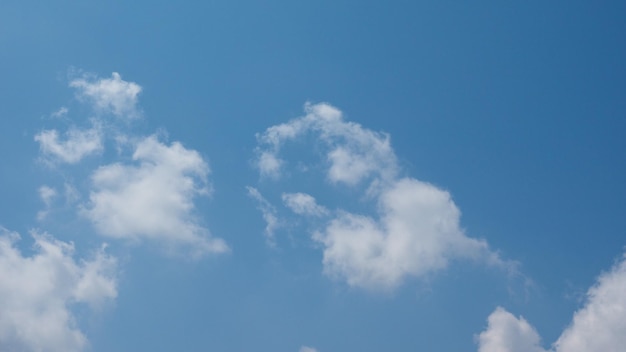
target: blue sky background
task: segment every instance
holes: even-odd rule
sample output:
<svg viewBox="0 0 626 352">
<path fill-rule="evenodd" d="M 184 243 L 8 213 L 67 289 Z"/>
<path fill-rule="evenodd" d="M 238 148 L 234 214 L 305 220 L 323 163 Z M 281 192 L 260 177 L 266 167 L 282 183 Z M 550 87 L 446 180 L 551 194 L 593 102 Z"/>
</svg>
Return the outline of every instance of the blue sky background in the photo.
<svg viewBox="0 0 626 352">
<path fill-rule="evenodd" d="M 59 240 L 75 242 L 75 258 L 87 257 L 105 241 L 108 253 L 117 259 L 117 296 L 98 310 L 68 303 L 93 351 L 296 351 L 307 345 L 321 351 L 477 351 L 476 336 L 487 327 L 487 318 L 499 305 L 535 326 L 546 348 L 556 341 L 585 301 L 585 292 L 622 257 L 626 240 L 626 48 L 624 44 L 626 4 L 618 1 L 518 2 L 483 1 L 479 5 L 448 2 L 300 1 L 229 2 L 15 1 L 0 2 L 0 62 L 3 66 L 0 87 L 0 225 L 23 236 L 15 245 L 25 256 L 34 255 L 29 230 L 47 231 Z M 311 239 L 305 219 L 277 229 L 273 248 L 264 236 L 265 221 L 245 186 L 255 187 L 287 218 L 280 192 L 307 191 L 328 207 L 375 214 L 375 203 L 364 201 L 354 189 L 325 182 L 323 173 L 274 181 L 260 176 L 255 164 L 257 136 L 271 126 L 302 116 L 305 102 L 331 104 L 343 112 L 345 120 L 358 123 L 366 129 L 388 133 L 403 174 L 447 190 L 462 213 L 461 226 L 468 237 L 484 239 L 506 261 L 519 262 L 520 275 L 514 276 L 485 264 L 453 260 L 448 267 L 421 277 L 410 277 L 390 292 L 371 292 L 324 274 L 321 245 Z M 69 83 L 86 72 L 108 80 L 113 72 L 142 87 L 138 104 L 142 117 L 128 123 L 110 119 L 129 135 L 148 136 L 158 131 L 166 144 L 179 140 L 185 148 L 197 151 L 210 165 L 211 196 L 194 198 L 197 221 L 232 248 L 229 254 L 211 254 L 197 260 L 167 253 L 150 240 L 136 243 L 101 237 L 75 204 L 57 202 L 43 221 L 36 216 L 45 206 L 37 191 L 42 184 L 57 188 L 70 181 L 87 200 L 91 187 L 90 176 L 100 165 L 130 161 L 130 154 L 117 155 L 113 140 L 106 139 L 104 152 L 71 165 L 46 165 L 34 136 L 46 129 L 85 128 L 96 114 Z M 315 143 L 310 141 L 284 147 L 284 157 L 315 163 Z M 51 117 L 61 106 L 70 109 L 65 120 Z"/>
</svg>

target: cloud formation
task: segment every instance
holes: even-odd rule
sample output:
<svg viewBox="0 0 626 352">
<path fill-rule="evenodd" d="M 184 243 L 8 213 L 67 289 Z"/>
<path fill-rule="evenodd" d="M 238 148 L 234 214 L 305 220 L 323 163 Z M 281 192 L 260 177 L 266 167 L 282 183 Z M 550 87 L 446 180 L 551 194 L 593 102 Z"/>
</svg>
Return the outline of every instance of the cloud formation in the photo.
<svg viewBox="0 0 626 352">
<path fill-rule="evenodd" d="M 277 178 L 281 176 L 285 162 L 280 156 L 280 151 L 285 142 L 290 141 L 303 137 L 307 134 L 313 133 L 326 148 L 326 160 L 329 165 L 327 175 L 328 180 L 334 183 L 342 183 L 350 185 L 354 185 L 366 178 L 372 176 L 384 180 L 391 179 L 396 175 L 398 170 L 396 158 L 390 143 L 389 135 L 372 131 L 364 128 L 358 123 L 344 121 L 342 112 L 329 104 L 322 103 L 318 104 L 305 104 L 306 115 L 282 124 L 270 127 L 264 133 L 256 135 L 260 146 L 256 149 L 257 157 L 256 164 L 262 175 Z"/>
<path fill-rule="evenodd" d="M 289 208 L 295 213 L 299 215 L 314 216 L 321 216 L 325 215 L 329 212 L 325 207 L 318 205 L 314 197 L 308 194 L 302 193 L 282 193 L 282 199 L 285 205 Z"/>
<path fill-rule="evenodd" d="M 136 241 L 146 240 L 155 242 L 172 252 L 185 248 L 193 255 L 198 257 L 208 253 L 219 253 L 227 251 L 228 247 L 223 240 L 211 237 L 208 230 L 202 226 L 194 213 L 195 209 L 194 197 L 209 195 L 210 189 L 207 179 L 210 168 L 197 151 L 184 148 L 178 141 L 168 146 L 160 142 L 155 135 L 139 140 L 132 156 L 133 164 L 116 163 L 100 167 L 91 176 L 93 187 L 88 201 L 82 212 L 92 222 L 99 233 L 105 236 Z"/>
<path fill-rule="evenodd" d="M 103 150 L 102 132 L 98 126 L 91 127 L 93 128 L 83 130 L 72 128 L 65 133 L 63 138 L 59 137 L 59 133 L 56 129 L 42 131 L 33 138 L 40 144 L 40 150 L 46 160 L 50 162 L 58 162 L 71 164 L 75 164 L 87 156 L 99 153 Z"/>
<path fill-rule="evenodd" d="M 583 307 L 574 314 L 571 324 L 566 328 L 550 350 L 557 352 L 576 352 L 597 351 L 618 352 L 623 350 L 626 342 L 626 294 L 626 254 L 609 272 L 600 275 L 595 285 L 588 290 Z M 510 313 L 499 307 L 489 316 L 487 329 L 478 336 L 479 352 L 504 351 L 546 351 L 539 347 L 539 337 L 524 319 L 517 320 Z M 509 341 L 513 335 L 520 346 L 535 346 L 534 349 L 511 349 Z M 518 333 L 524 330 L 528 333 Z"/>
<path fill-rule="evenodd" d="M 47 351 L 71 352 L 84 350 L 88 343 L 86 338 L 77 326 L 75 317 L 70 308 L 78 303 L 96 307 L 117 296 L 116 269 L 116 260 L 106 254 L 103 247 L 89 260 L 74 261 L 73 256 L 74 248 L 73 244 L 60 241 L 45 233 L 33 232 L 35 254 L 29 257 L 22 255 L 15 245 L 20 236 L 0 227 L 0 351 Z"/>
<path fill-rule="evenodd" d="M 302 346 L 299 351 L 300 352 L 318 352 L 318 350 L 314 348 L 306 346 Z"/>
<path fill-rule="evenodd" d="M 275 233 L 276 229 L 280 226 L 276 213 L 275 207 L 270 204 L 255 187 L 245 187 L 248 191 L 248 195 L 257 202 L 257 207 L 261 213 L 266 225 L 264 232 L 266 239 L 271 246 L 275 246 Z"/>
<path fill-rule="evenodd" d="M 486 241 L 467 237 L 460 225 L 460 213 L 449 193 L 431 184 L 407 177 L 400 177 L 401 171 L 388 134 L 372 131 L 355 122 L 344 121 L 342 112 L 329 104 L 305 104 L 305 116 L 269 128 L 263 133 L 257 135 L 256 164 L 261 176 L 281 177 L 289 163 L 281 157 L 281 151 L 288 142 L 301 138 L 315 137 L 316 149 L 321 151 L 325 166 L 326 179 L 332 187 L 346 186 L 352 188 L 364 186 L 365 199 L 374 200 L 378 208 L 375 216 L 355 214 L 338 208 L 328 222 L 323 222 L 313 233 L 313 239 L 323 245 L 324 272 L 330 276 L 344 280 L 350 285 L 375 290 L 391 290 L 399 286 L 407 276 L 419 277 L 446 267 L 451 260 L 466 258 L 512 269 L 514 265 L 502 261 L 496 253 L 490 250 Z M 324 215 L 332 213 L 316 202 L 312 195 L 301 193 L 285 193 L 282 200 L 294 213 L 302 215 Z"/>
<path fill-rule="evenodd" d="M 139 94 L 142 90 L 141 86 L 133 82 L 124 81 L 118 72 L 113 72 L 111 78 L 99 78 L 90 74 L 84 74 L 80 77 L 74 79 L 70 82 L 70 86 L 76 89 L 76 94 L 78 98 L 90 102 L 93 106 L 95 111 L 106 114 L 112 114 L 117 117 L 128 119 L 134 119 L 141 116 L 137 106 Z"/>
<path fill-rule="evenodd" d="M 480 334 L 477 338 L 479 345 L 479 352 L 546 352 L 541 346 L 540 337 L 536 331 L 523 317 L 517 318 L 503 308 L 499 307 L 488 317 L 488 326 L 486 330 Z"/>
</svg>

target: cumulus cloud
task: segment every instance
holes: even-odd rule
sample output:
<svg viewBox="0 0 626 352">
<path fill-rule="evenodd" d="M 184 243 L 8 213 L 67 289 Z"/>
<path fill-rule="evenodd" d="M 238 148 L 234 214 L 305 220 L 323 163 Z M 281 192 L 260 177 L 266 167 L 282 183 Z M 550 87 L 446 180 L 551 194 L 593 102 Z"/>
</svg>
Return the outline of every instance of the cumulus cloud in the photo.
<svg viewBox="0 0 626 352">
<path fill-rule="evenodd" d="M 326 167 L 325 171 L 326 179 L 332 187 L 349 186 L 352 190 L 362 185 L 366 199 L 376 202 L 377 210 L 373 216 L 353 213 L 340 209 L 332 212 L 334 216 L 330 218 L 320 218 L 321 223 L 313 232 L 313 240 L 323 245 L 323 261 L 325 274 L 346 281 L 349 285 L 376 290 L 393 290 L 408 277 L 419 277 L 446 267 L 453 259 L 472 259 L 514 270 L 514 265 L 503 261 L 484 241 L 466 236 L 460 225 L 460 212 L 449 193 L 431 184 L 400 175 L 401 171 L 388 134 L 372 131 L 357 123 L 345 121 L 340 110 L 328 104 L 305 104 L 305 116 L 268 128 L 264 133 L 257 135 L 256 164 L 261 175 L 281 176 L 289 163 L 281 158 L 281 152 L 289 141 L 313 137 L 316 144 L 314 149 L 321 151 Z M 297 214 L 311 216 L 327 215 L 332 213 L 318 204 L 313 196 L 302 193 L 284 193 L 283 198 L 284 204 Z"/>
<path fill-rule="evenodd" d="M 267 240 L 270 245 L 275 245 L 275 233 L 276 229 L 280 226 L 278 219 L 276 215 L 276 211 L 275 207 L 270 204 L 255 187 L 245 187 L 248 191 L 248 195 L 252 198 L 257 202 L 258 208 L 261 212 L 266 225 L 264 232 Z"/>
<path fill-rule="evenodd" d="M 328 210 L 324 207 L 317 204 L 315 198 L 308 194 L 302 193 L 282 193 L 282 199 L 286 206 L 290 208 L 293 212 L 300 215 L 317 216 L 322 216 L 327 214 Z"/>
<path fill-rule="evenodd" d="M 500 263 L 497 255 L 490 251 L 486 242 L 467 237 L 459 226 L 460 212 L 447 192 L 441 190 L 432 185 L 410 178 L 405 178 L 396 181 L 391 188 L 385 189 L 379 198 L 379 213 L 377 218 L 343 212 L 331 221 L 325 229 L 315 233 L 314 239 L 324 245 L 323 263 L 327 274 L 345 279 L 350 285 L 374 289 L 388 290 L 397 287 L 406 276 L 422 276 L 447 266 L 449 260 L 457 258 L 481 258 L 489 262 Z"/>
<path fill-rule="evenodd" d="M 92 175 L 93 190 L 90 192 L 89 201 L 81 212 L 92 222 L 99 233 L 105 236 L 136 241 L 148 240 L 154 241 L 170 251 L 186 248 L 196 257 L 209 253 L 219 253 L 227 251 L 228 247 L 223 240 L 211 237 L 208 230 L 200 224 L 194 213 L 195 208 L 194 197 L 209 195 L 210 188 L 207 179 L 210 168 L 197 151 L 184 148 L 180 143 L 175 142 L 168 146 L 160 142 L 155 135 L 138 141 L 132 156 L 133 164 L 116 163 L 100 167 Z"/>
<path fill-rule="evenodd" d="M 61 138 L 57 130 L 44 130 L 33 138 L 39 143 L 41 152 L 46 160 L 53 162 L 59 162 L 73 164 L 92 154 L 100 153 L 103 149 L 102 133 L 98 126 L 83 130 L 75 128 L 69 129 Z"/>
<path fill-rule="evenodd" d="M 608 272 L 601 275 L 594 286 L 589 289 L 583 307 L 574 314 L 572 321 L 553 345 L 550 351 L 561 352 L 575 352 L 598 351 L 616 352 L 623 351 L 626 341 L 626 294 L 626 256 Z M 522 346 L 538 346 L 539 338 L 536 332 L 523 319 L 517 320 L 502 308 L 498 308 L 489 316 L 487 329 L 479 335 L 479 352 L 502 351 L 545 351 L 537 347 L 533 349 L 509 349 L 509 341 L 512 337 L 517 338 L 516 342 Z"/>
<path fill-rule="evenodd" d="M 142 90 L 141 86 L 133 82 L 124 81 L 118 72 L 113 72 L 111 78 L 99 78 L 93 75 L 85 74 L 71 81 L 69 85 L 77 90 L 77 97 L 91 103 L 96 111 L 101 113 L 110 114 L 120 118 L 131 119 L 137 118 L 141 116 L 137 106 L 139 94 Z"/>
<path fill-rule="evenodd" d="M 342 112 L 329 104 L 305 104 L 306 115 L 283 124 L 270 127 L 264 133 L 257 135 L 259 146 L 256 151 L 257 155 L 256 164 L 262 175 L 268 175 L 280 178 L 285 161 L 280 158 L 280 151 L 285 142 L 301 137 L 309 133 L 314 133 L 327 148 L 326 159 L 329 165 L 327 177 L 331 182 L 354 185 L 371 176 L 377 177 L 384 180 L 392 178 L 397 174 L 397 162 L 388 135 L 363 128 L 360 124 L 344 121 Z"/>
<path fill-rule="evenodd" d="M 306 346 L 302 346 L 299 351 L 300 352 L 318 352 L 318 350 L 314 348 Z"/>
<path fill-rule="evenodd" d="M 608 272 L 601 275 L 594 286 L 590 288 L 587 294 L 586 302 L 582 309 L 575 313 L 571 324 L 563 333 L 555 344 L 557 351 L 575 352 L 584 351 L 622 351 L 626 345 L 626 254 L 621 261 Z"/>
<path fill-rule="evenodd" d="M 540 345 L 540 337 L 536 331 L 523 317 L 517 318 L 499 306 L 488 318 L 488 326 L 486 330 L 480 334 L 477 338 L 479 345 L 479 352 L 547 352 Z"/>
<path fill-rule="evenodd" d="M 44 233 L 33 232 L 35 254 L 25 257 L 14 245 L 20 236 L 0 227 L 0 351 L 50 351 L 68 352 L 84 350 L 88 342 L 85 336 L 78 328 L 71 307 L 77 304 L 86 304 L 93 307 L 115 298 L 117 294 L 117 285 L 115 276 L 116 266 L 115 259 L 106 254 L 103 246 L 91 259 L 77 261 L 73 259 L 74 246 L 70 243 L 59 241 Z"/>
</svg>

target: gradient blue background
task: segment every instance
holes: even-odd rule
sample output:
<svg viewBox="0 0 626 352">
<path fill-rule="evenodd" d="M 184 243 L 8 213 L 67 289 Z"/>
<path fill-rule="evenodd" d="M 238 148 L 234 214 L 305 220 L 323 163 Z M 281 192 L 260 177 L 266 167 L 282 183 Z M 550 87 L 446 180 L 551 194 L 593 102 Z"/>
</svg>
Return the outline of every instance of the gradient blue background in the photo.
<svg viewBox="0 0 626 352">
<path fill-rule="evenodd" d="M 75 240 L 79 253 L 102 241 L 76 219 L 50 219 L 43 225 L 34 219 L 42 204 L 35 190 L 53 176 L 35 161 L 39 150 L 32 136 L 53 123 L 44 117 L 62 106 L 76 104 L 66 82 L 68 69 L 77 68 L 107 77 L 114 71 L 144 87 L 139 101 L 146 117 L 137 128 L 148 135 L 160 128 L 210 160 L 214 195 L 198 204 L 208 228 L 231 245 L 234 253 L 193 263 L 165 258 L 149 248 L 112 245 L 112 252 L 124 259 L 116 305 L 81 322 L 95 351 L 296 351 L 305 344 L 322 351 L 475 351 L 473 336 L 484 328 L 487 315 L 498 305 L 523 316 L 537 328 L 547 345 L 557 338 L 597 275 L 620 256 L 626 243 L 626 21 L 626 3 L 619 1 L 430 2 L 418 1 L 53 1 L 3 0 L 0 7 L 0 225 L 23 233 L 40 226 L 64 240 Z M 534 285 L 527 290 L 496 272 L 479 266 L 455 265 L 427 280 L 411 280 L 391 295 L 372 294 L 329 279 L 322 274 L 321 251 L 303 242 L 292 246 L 285 242 L 277 251 L 268 248 L 262 235 L 263 220 L 243 187 L 258 183 L 258 174 L 251 166 L 256 132 L 301 115 L 304 102 L 329 102 L 343 110 L 348 119 L 390 134 L 393 147 L 410 175 L 449 190 L 463 213 L 462 224 L 470 236 L 484 238 L 506 258 L 519 261 Z M 30 238 L 19 243 L 27 251 Z"/>
</svg>

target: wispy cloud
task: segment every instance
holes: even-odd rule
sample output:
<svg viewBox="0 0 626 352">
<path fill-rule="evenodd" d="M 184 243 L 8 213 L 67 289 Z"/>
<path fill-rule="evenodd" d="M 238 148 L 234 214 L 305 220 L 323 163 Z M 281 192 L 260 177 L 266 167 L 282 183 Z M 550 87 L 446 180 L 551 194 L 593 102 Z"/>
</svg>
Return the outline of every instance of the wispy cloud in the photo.
<svg viewBox="0 0 626 352">
<path fill-rule="evenodd" d="M 23 256 L 14 244 L 20 236 L 0 227 L 0 308 L 0 350 L 15 351 L 83 351 L 87 344 L 87 339 L 77 327 L 75 318 L 70 308 L 75 304 L 80 303 L 96 306 L 117 297 L 116 268 L 116 260 L 105 253 L 103 246 L 92 259 L 77 261 L 73 260 L 74 244 L 59 241 L 45 233 L 33 232 L 35 254 L 29 257 Z"/>
<path fill-rule="evenodd" d="M 43 220 L 47 215 L 51 206 L 53 199 L 57 197 L 58 193 L 55 189 L 45 185 L 44 185 L 39 188 L 38 192 L 41 199 L 45 206 L 45 209 L 38 212 L 37 217 L 38 220 Z"/>
<path fill-rule="evenodd" d="M 282 193 L 282 199 L 286 206 L 291 209 L 295 213 L 300 215 L 315 216 L 322 216 L 328 214 L 328 210 L 324 207 L 317 204 L 315 198 L 308 194 L 304 193 Z"/>
<path fill-rule="evenodd" d="M 274 206 L 269 203 L 255 187 L 246 187 L 249 196 L 257 202 L 258 208 L 261 212 L 266 225 L 264 232 L 269 245 L 275 246 L 275 233 L 276 229 L 280 227 L 278 219 L 276 215 L 276 210 Z"/>
<path fill-rule="evenodd" d="M 61 138 L 58 131 L 54 129 L 50 130 L 43 130 L 33 138 L 39 143 L 42 156 L 45 160 L 52 163 L 57 162 L 72 164 L 77 163 L 85 157 L 94 154 L 101 153 L 103 149 L 102 132 L 98 125 L 94 125 L 92 128 L 83 130 L 75 128 L 69 129 Z"/>
</svg>

